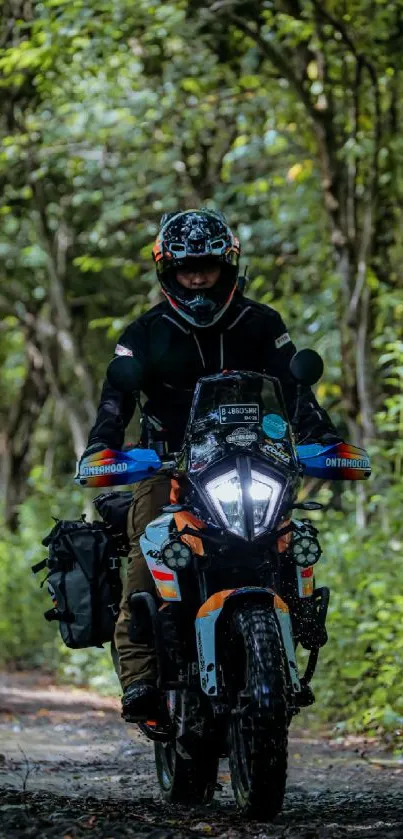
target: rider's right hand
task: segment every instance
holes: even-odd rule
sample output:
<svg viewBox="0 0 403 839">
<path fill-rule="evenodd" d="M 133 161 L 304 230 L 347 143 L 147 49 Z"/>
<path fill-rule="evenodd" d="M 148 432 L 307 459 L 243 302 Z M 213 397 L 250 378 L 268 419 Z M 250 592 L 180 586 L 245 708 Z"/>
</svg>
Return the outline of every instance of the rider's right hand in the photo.
<svg viewBox="0 0 403 839">
<path fill-rule="evenodd" d="M 87 446 L 80 458 L 79 464 L 81 464 L 84 459 L 85 458 L 98 452 L 111 447 L 103 442 L 99 441 Z"/>
</svg>

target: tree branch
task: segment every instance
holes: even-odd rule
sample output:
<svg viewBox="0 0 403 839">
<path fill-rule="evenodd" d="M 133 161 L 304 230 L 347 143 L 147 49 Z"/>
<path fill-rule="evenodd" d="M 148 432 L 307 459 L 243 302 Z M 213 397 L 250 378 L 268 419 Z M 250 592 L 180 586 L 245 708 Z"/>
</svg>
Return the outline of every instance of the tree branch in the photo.
<svg viewBox="0 0 403 839">
<path fill-rule="evenodd" d="M 5 496 L 5 517 L 6 525 L 14 532 L 18 527 L 18 511 L 26 496 L 28 488 L 27 481 L 30 465 L 30 454 L 32 439 L 39 417 L 49 395 L 49 388 L 45 373 L 42 356 L 32 329 L 26 329 L 27 369 L 24 382 L 17 397 L 12 405 L 5 431 L 5 447 L 4 470 Z"/>
<path fill-rule="evenodd" d="M 270 61 L 278 68 L 282 75 L 295 89 L 311 117 L 315 120 L 320 120 L 320 115 L 315 109 L 309 95 L 292 69 L 292 65 L 289 57 L 282 53 L 277 47 L 265 40 L 261 34 L 247 23 L 243 18 L 231 11 L 227 16 L 236 26 L 255 42 Z"/>
<path fill-rule="evenodd" d="M 93 392 L 93 382 L 89 370 L 79 354 L 71 328 L 71 315 L 66 301 L 63 283 L 66 276 L 67 269 L 66 254 L 68 239 L 64 228 L 59 234 L 55 241 L 48 225 L 45 198 L 41 184 L 37 181 L 33 186 L 39 220 L 39 231 L 43 245 L 48 257 L 49 296 L 56 318 L 55 325 L 59 344 L 63 351 L 70 357 L 73 367 L 73 371 L 82 384 L 84 398 L 83 403 L 85 407 L 89 423 L 93 422 L 96 414 L 96 410 Z"/>
<path fill-rule="evenodd" d="M 324 7 L 323 3 L 319 3 L 318 0 L 312 0 L 313 5 L 320 16 L 325 20 L 341 35 L 343 40 L 357 60 L 360 57 L 354 43 L 350 37 L 344 24 L 332 16 Z"/>
<path fill-rule="evenodd" d="M 380 145 L 381 131 L 381 114 L 380 97 L 378 81 L 376 69 L 372 62 L 363 53 L 358 51 L 344 24 L 335 18 L 325 9 L 324 5 L 316 0 L 312 0 L 314 6 L 318 14 L 332 26 L 341 36 L 343 41 L 355 58 L 359 67 L 357 73 L 361 74 L 361 69 L 365 67 L 370 77 L 374 92 L 375 114 L 374 160 L 373 161 L 373 173 L 372 182 L 374 188 L 378 182 L 378 154 Z"/>
<path fill-rule="evenodd" d="M 334 146 L 334 116 L 329 107 L 324 111 L 318 110 L 302 82 L 293 70 L 291 56 L 288 56 L 272 43 L 264 39 L 260 32 L 233 11 L 226 12 L 226 18 L 257 44 L 263 53 L 289 83 L 293 87 L 314 125 L 318 145 L 319 159 L 322 171 L 322 185 L 325 203 L 334 227 L 333 236 L 339 247 L 343 245 L 345 237 L 340 227 L 338 194 L 339 166 Z"/>
<path fill-rule="evenodd" d="M 363 227 L 357 265 L 357 273 L 355 285 L 351 297 L 348 308 L 347 321 L 349 326 L 355 326 L 356 322 L 359 303 L 365 286 L 367 274 L 368 260 L 371 247 L 373 227 L 373 206 L 372 202 L 368 202 L 364 217 Z"/>
</svg>

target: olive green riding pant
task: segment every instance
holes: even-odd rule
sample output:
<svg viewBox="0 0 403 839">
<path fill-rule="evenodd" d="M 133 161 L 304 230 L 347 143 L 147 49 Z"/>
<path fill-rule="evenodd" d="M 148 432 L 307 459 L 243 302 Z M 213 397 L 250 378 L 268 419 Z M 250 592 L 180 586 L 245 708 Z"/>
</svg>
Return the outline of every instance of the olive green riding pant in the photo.
<svg viewBox="0 0 403 839">
<path fill-rule="evenodd" d="M 140 591 L 155 594 L 155 585 L 140 547 L 140 537 L 148 524 L 160 514 L 161 507 L 169 502 L 170 488 L 170 479 L 165 475 L 156 475 L 139 483 L 134 489 L 133 500 L 128 512 L 127 529 L 130 546 L 126 578 L 123 585 L 123 595 L 115 631 L 115 642 L 119 657 L 120 675 L 121 684 L 124 689 L 134 682 L 141 680 L 155 679 L 157 675 L 156 653 L 152 643 L 134 643 L 129 639 L 130 611 L 128 605 L 128 597 L 132 592 Z"/>
</svg>

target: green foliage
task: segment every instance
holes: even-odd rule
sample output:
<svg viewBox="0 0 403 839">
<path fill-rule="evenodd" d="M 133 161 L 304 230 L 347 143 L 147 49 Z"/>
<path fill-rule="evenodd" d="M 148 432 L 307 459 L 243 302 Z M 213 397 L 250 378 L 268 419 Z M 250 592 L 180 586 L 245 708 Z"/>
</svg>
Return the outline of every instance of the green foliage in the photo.
<svg viewBox="0 0 403 839">
<path fill-rule="evenodd" d="M 30 503 L 24 505 L 21 514 L 21 526 L 18 534 L 4 534 L 0 542 L 0 636 L 2 640 L 0 658 L 0 665 L 17 663 L 21 666 L 41 666 L 54 670 L 58 665 L 59 651 L 55 625 L 47 623 L 43 618 L 43 612 L 52 605 L 45 587 L 40 590 L 40 582 L 46 572 L 34 577 L 30 568 L 47 554 L 40 542 L 55 523 L 52 517 L 76 518 L 82 512 L 82 499 L 77 492 L 65 491 L 60 487 L 41 488 L 42 472 L 38 467 L 32 471 L 30 479 L 37 489 Z"/>
<path fill-rule="evenodd" d="M 6 2 L 6 14 L 0 24 L 0 305 L 1 417 L 12 484 L 23 474 L 19 533 L 3 532 L 0 546 L 0 631 L 3 663 L 62 665 L 66 677 L 75 681 L 109 671 L 108 655 L 61 651 L 54 627 L 42 622 L 46 597 L 30 574 L 29 566 L 41 556 L 40 541 L 51 525 L 51 516 L 75 517 L 83 511 L 83 494 L 72 486 L 73 463 L 93 419 L 95 401 L 117 336 L 128 322 L 158 300 L 150 248 L 162 211 L 202 205 L 224 208 L 240 236 L 250 279 L 248 295 L 281 311 L 298 346 L 312 345 L 324 355 L 326 373 L 317 393 L 345 437 L 366 428 L 366 411 L 377 431 L 370 443 L 375 472 L 366 498 L 345 487 L 343 500 L 327 486 L 320 491 L 337 509 L 320 521 L 326 556 L 318 576 L 332 588 L 328 646 L 323 652 L 319 678 L 321 705 L 329 717 L 353 726 L 397 726 L 403 713 L 399 692 L 402 651 L 400 569 L 403 430 L 402 167 L 403 144 L 398 103 L 402 94 L 401 27 L 396 2 L 366 0 L 290 3 L 141 0 L 47 0 L 21 8 L 21 18 L 13 19 L 14 4 Z M 370 410 L 361 394 L 368 379 Z M 40 381 L 45 382 L 42 402 L 37 403 Z"/>
<path fill-rule="evenodd" d="M 57 671 L 59 679 L 62 683 L 79 686 L 88 685 L 99 693 L 116 695 L 120 694 L 120 683 L 113 667 L 112 658 L 109 644 L 101 649 L 70 650 L 58 642 L 58 654 Z"/>
<path fill-rule="evenodd" d="M 32 541 L 28 543 L 17 537 L 10 536 L 0 542 L 0 636 L 2 640 L 0 662 L 1 666 L 16 662 L 22 665 L 43 666 L 54 669 L 57 661 L 54 643 L 54 630 L 44 621 L 39 619 L 42 610 L 43 598 L 39 590 L 37 581 L 32 578 L 30 565 L 37 561 L 38 553 L 38 531 L 31 532 Z"/>
<path fill-rule="evenodd" d="M 401 677 L 403 666 L 403 597 L 401 587 L 401 559 L 403 548 L 401 521 L 401 503 L 402 483 L 389 490 L 383 499 L 379 517 L 362 533 L 357 533 L 355 521 L 344 514 L 333 514 L 322 532 L 323 555 L 318 576 L 319 582 L 330 586 L 331 592 L 328 627 L 330 640 L 321 653 L 317 680 L 320 711 L 324 716 L 351 730 L 365 730 L 369 732 L 388 730 L 398 733 L 403 724 L 403 704 L 401 686 Z M 369 497 L 369 505 L 379 505 L 379 499 Z"/>
<path fill-rule="evenodd" d="M 0 541 L 0 633 L 1 643 L 0 666 L 38 667 L 58 674 L 60 680 L 70 684 L 89 684 L 100 692 L 117 693 L 118 682 L 113 668 L 109 645 L 103 649 L 71 650 L 65 647 L 59 635 L 57 622 L 47 623 L 42 614 L 53 605 L 44 582 L 42 586 L 46 571 L 33 575 L 31 567 L 46 555 L 46 549 L 41 546 L 41 541 L 54 525 L 54 518 L 78 518 L 83 512 L 84 498 L 81 491 L 59 486 L 45 486 L 43 470 L 38 466 L 31 471 L 30 481 L 36 487 L 30 503 L 25 503 L 21 512 L 21 527 L 18 534 L 5 534 Z"/>
</svg>

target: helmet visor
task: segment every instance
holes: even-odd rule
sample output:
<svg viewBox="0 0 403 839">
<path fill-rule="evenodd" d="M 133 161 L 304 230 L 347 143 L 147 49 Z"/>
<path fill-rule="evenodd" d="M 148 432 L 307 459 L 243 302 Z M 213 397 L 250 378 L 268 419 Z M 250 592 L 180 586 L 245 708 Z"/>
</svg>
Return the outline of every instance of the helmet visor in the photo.
<svg viewBox="0 0 403 839">
<path fill-rule="evenodd" d="M 210 274 L 215 273 L 221 269 L 223 262 L 217 258 L 205 256 L 197 257 L 199 258 L 192 257 L 181 260 L 175 260 L 174 270 L 176 268 L 176 276 L 179 273 L 190 278 L 194 275 L 205 275 L 206 277 Z"/>
</svg>

